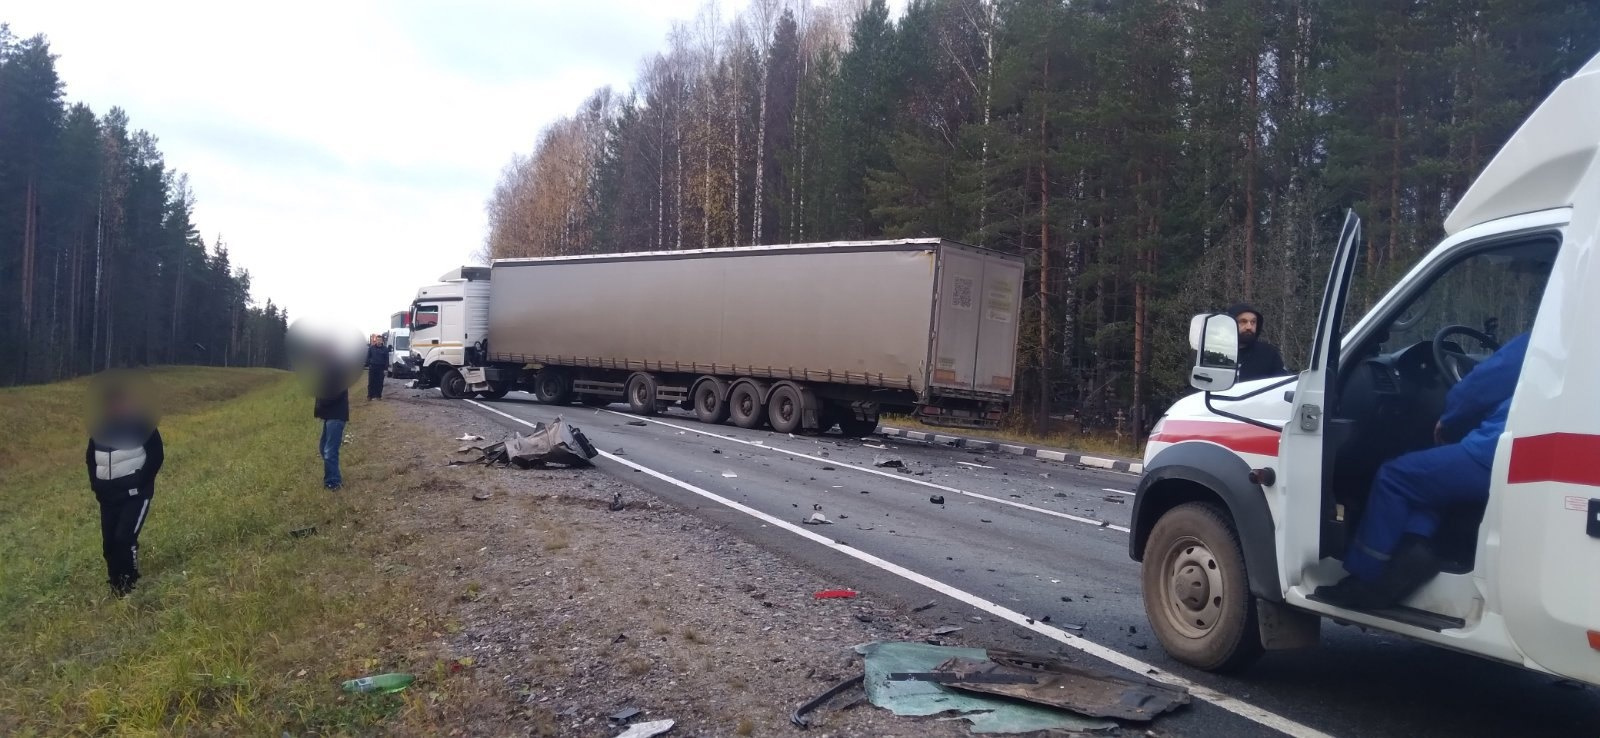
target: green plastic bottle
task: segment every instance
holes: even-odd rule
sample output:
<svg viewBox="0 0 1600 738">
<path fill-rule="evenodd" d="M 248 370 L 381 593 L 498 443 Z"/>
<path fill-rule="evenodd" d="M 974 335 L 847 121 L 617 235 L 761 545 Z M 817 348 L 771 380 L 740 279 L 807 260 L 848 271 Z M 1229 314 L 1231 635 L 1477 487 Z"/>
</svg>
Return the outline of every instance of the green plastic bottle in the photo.
<svg viewBox="0 0 1600 738">
<path fill-rule="evenodd" d="M 411 673 L 387 673 L 347 681 L 343 683 L 343 691 L 358 693 L 390 693 L 402 690 L 412 684 L 415 678 Z"/>
</svg>

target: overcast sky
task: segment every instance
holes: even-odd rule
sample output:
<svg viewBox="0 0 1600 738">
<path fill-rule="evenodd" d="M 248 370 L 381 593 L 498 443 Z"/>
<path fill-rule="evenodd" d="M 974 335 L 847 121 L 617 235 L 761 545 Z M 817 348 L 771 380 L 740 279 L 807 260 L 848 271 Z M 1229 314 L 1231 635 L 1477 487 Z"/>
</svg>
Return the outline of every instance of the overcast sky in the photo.
<svg viewBox="0 0 1600 738">
<path fill-rule="evenodd" d="M 244 5 L 224 2 L 82 2 L 78 0 L 8 0 L 0 15 L 17 36 L 48 35 L 69 102 L 87 102 L 98 114 L 120 105 L 135 125 L 156 135 L 168 166 L 188 174 L 197 200 L 196 221 L 209 245 L 221 233 L 235 265 L 250 269 L 256 301 L 272 298 L 295 318 L 312 315 L 343 318 L 369 331 L 382 330 L 389 314 L 408 306 L 418 287 L 472 258 L 486 233 L 485 201 L 510 155 L 530 150 L 539 130 L 602 85 L 630 86 L 643 57 L 664 49 L 673 20 L 692 21 L 702 0 L 465 0 L 433 2 L 349 0 Z M 722 0 L 724 19 L 746 6 L 747 0 Z"/>
</svg>

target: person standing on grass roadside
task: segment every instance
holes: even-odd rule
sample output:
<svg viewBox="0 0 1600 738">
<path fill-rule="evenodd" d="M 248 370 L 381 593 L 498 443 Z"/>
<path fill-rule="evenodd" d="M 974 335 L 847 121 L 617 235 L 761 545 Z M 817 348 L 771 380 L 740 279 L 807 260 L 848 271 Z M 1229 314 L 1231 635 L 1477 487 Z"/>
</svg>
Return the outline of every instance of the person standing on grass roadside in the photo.
<svg viewBox="0 0 1600 738">
<path fill-rule="evenodd" d="M 324 464 L 324 485 L 327 490 L 336 491 L 342 488 L 342 479 L 339 464 L 339 455 L 345 427 L 349 419 L 349 400 L 348 387 L 351 377 L 342 370 L 336 354 L 330 350 L 323 356 L 323 366 L 319 379 L 320 384 L 316 396 L 314 416 L 322 421 L 323 427 L 319 448 Z"/>
<path fill-rule="evenodd" d="M 385 345 L 381 334 L 371 334 L 367 351 L 365 365 L 368 375 L 367 400 L 382 399 L 384 373 L 388 363 L 388 349 Z"/>
<path fill-rule="evenodd" d="M 116 597 L 123 597 L 130 593 L 140 576 L 138 565 L 138 537 L 146 521 L 153 496 L 155 479 L 164 462 L 164 443 L 153 419 L 138 407 L 130 391 L 124 386 L 112 383 L 100 391 L 101 412 L 91 431 L 85 457 L 90 486 L 100 507 L 103 556 L 107 566 L 109 586 Z"/>
</svg>

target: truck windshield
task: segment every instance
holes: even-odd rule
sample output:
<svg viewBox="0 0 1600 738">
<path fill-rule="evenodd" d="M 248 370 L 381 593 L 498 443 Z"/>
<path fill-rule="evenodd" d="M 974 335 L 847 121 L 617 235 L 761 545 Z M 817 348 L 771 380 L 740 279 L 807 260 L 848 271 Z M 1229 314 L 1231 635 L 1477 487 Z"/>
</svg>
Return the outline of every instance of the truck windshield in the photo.
<svg viewBox="0 0 1600 738">
<path fill-rule="evenodd" d="M 413 321 L 413 330 L 421 330 L 433 327 L 437 325 L 439 321 L 439 308 L 437 305 L 429 306 L 419 306 L 415 310 Z"/>
</svg>

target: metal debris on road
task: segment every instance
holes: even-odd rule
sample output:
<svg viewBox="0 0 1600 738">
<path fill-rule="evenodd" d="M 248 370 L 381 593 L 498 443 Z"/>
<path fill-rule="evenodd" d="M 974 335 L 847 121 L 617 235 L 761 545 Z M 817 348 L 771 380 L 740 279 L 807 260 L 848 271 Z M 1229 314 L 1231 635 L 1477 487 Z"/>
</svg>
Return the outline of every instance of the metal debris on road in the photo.
<svg viewBox="0 0 1600 738">
<path fill-rule="evenodd" d="M 943 626 L 932 631 L 932 635 L 941 636 L 950 635 L 965 629 L 959 626 Z"/>
<path fill-rule="evenodd" d="M 650 738 L 667 733 L 675 726 L 675 721 L 668 719 L 636 724 L 631 726 L 625 731 L 619 734 L 615 738 Z"/>
<path fill-rule="evenodd" d="M 570 468 L 591 466 L 590 460 L 599 453 L 579 429 L 565 423 L 559 415 L 550 425 L 538 424 L 531 435 L 523 436 L 519 433 L 504 441 L 481 448 L 481 456 L 472 462 L 460 463 L 482 463 L 492 466 L 515 466 L 521 469 L 540 468 L 550 463 Z"/>
<path fill-rule="evenodd" d="M 730 471 L 725 471 L 720 474 L 724 478 L 737 478 L 737 474 Z"/>
<path fill-rule="evenodd" d="M 613 715 L 609 716 L 609 720 L 615 723 L 624 723 L 643 713 L 642 709 L 630 707 L 621 710 Z"/>
<path fill-rule="evenodd" d="M 626 508 L 622 498 L 621 492 L 614 492 L 613 498 L 608 508 L 609 511 L 621 511 Z"/>
<path fill-rule="evenodd" d="M 289 535 L 293 538 L 303 538 L 315 534 L 317 530 L 316 526 L 310 526 L 289 531 Z"/>
<path fill-rule="evenodd" d="M 922 612 L 934 607 L 938 604 L 933 601 L 924 604 L 913 609 L 913 612 Z"/>
<path fill-rule="evenodd" d="M 942 495 L 932 495 L 929 499 L 929 503 L 937 505 L 945 505 L 945 500 Z"/>
<path fill-rule="evenodd" d="M 985 661 L 990 657 L 984 649 L 944 647 L 918 643 L 879 642 L 856 647 L 865 658 L 865 690 L 870 703 L 902 716 L 926 716 L 952 712 L 972 723 L 972 733 L 1022 733 L 1051 730 L 1083 732 L 1114 729 L 1117 723 L 1102 719 L 1086 717 L 1055 708 L 955 689 L 938 682 L 917 680 L 890 680 L 890 674 L 931 672 L 952 658 Z"/>
<path fill-rule="evenodd" d="M 791 715 L 791 723 L 802 729 L 810 728 L 810 714 L 836 697 L 863 683 L 864 675 L 859 675 L 840 682 L 815 698 L 799 706 Z M 849 709 L 857 703 L 852 703 L 841 709 Z"/>
<path fill-rule="evenodd" d="M 957 657 L 949 659 L 934 670 L 957 678 L 940 683 L 958 690 L 996 695 L 1069 710 L 1087 716 L 1149 722 L 1159 715 L 1189 704 L 1191 697 L 1186 689 L 1135 677 L 1131 678 L 1075 665 L 1056 658 L 991 649 L 984 660 Z M 1007 677 L 1030 677 L 1028 682 L 999 681 Z"/>
<path fill-rule="evenodd" d="M 453 440 L 466 442 L 475 441 L 480 441 L 484 440 L 484 437 L 467 433 L 462 436 Z"/>
<path fill-rule="evenodd" d="M 882 468 L 905 468 L 905 464 L 903 460 L 898 457 L 885 455 L 876 455 L 874 458 L 874 466 Z"/>
<path fill-rule="evenodd" d="M 808 518 L 802 522 L 808 525 L 831 525 L 832 523 L 822 512 L 815 512 Z"/>
<path fill-rule="evenodd" d="M 640 427 L 644 427 L 648 425 L 646 421 L 640 420 L 635 420 L 631 421 L 628 421 L 626 425 Z"/>
<path fill-rule="evenodd" d="M 485 501 L 492 498 L 492 493 L 484 491 L 475 493 L 472 495 L 472 499 L 476 501 Z"/>
</svg>

